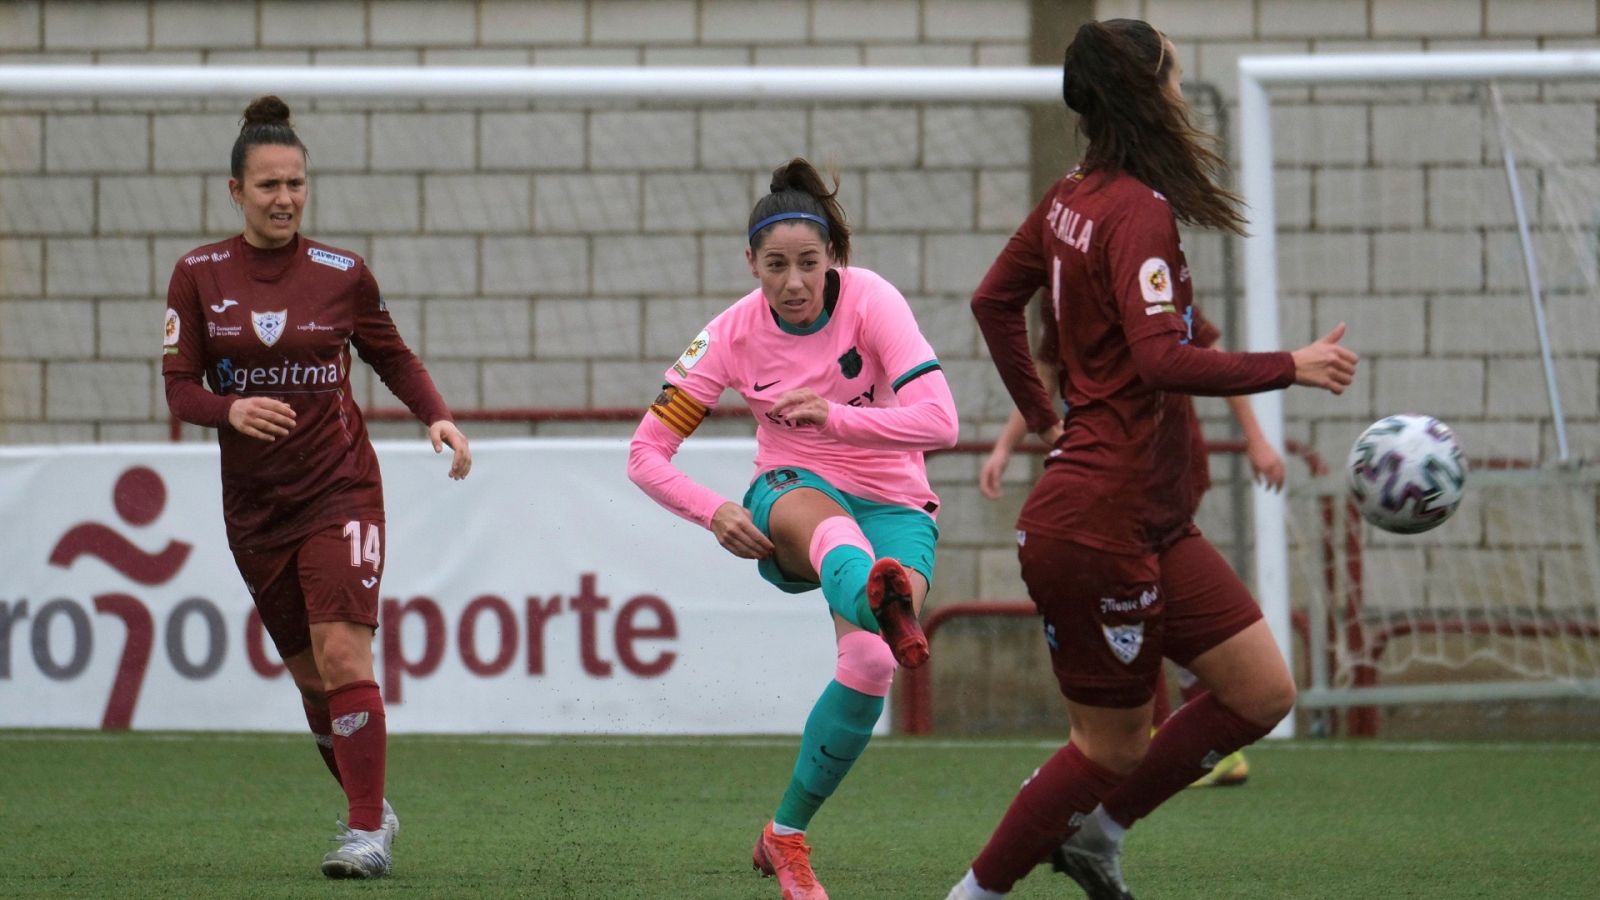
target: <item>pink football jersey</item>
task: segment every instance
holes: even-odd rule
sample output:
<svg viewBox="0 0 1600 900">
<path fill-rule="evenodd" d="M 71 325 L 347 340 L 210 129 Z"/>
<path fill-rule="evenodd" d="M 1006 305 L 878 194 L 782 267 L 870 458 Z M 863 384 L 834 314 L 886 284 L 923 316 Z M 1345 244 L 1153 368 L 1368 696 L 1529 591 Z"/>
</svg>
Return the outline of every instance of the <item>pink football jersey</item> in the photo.
<svg viewBox="0 0 1600 900">
<path fill-rule="evenodd" d="M 908 303 L 895 287 L 869 269 L 850 267 L 838 269 L 838 298 L 811 326 L 801 329 L 779 320 L 758 288 L 714 318 L 666 374 L 667 380 L 707 407 L 713 406 L 725 388 L 736 390 L 743 397 L 757 419 L 757 473 L 786 466 L 811 470 L 845 492 L 880 502 L 936 511 L 938 499 L 927 482 L 922 452 L 865 448 L 844 443 L 813 426 L 791 426 L 769 413 L 775 401 L 786 392 L 807 387 L 832 403 L 861 407 L 897 407 L 897 392 L 912 380 L 940 368 L 933 350 L 919 330 Z"/>
</svg>

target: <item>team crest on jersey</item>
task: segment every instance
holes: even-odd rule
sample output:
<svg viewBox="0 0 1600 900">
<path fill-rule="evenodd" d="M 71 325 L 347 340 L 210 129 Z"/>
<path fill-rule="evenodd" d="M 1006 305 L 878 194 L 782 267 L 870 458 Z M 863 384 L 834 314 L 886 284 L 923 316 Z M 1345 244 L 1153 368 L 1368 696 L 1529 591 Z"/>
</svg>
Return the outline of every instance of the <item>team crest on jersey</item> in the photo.
<svg viewBox="0 0 1600 900">
<path fill-rule="evenodd" d="M 169 348 L 175 348 L 179 342 L 180 328 L 180 316 L 174 309 L 168 308 L 165 315 L 163 346 Z"/>
<path fill-rule="evenodd" d="M 355 262 L 353 258 L 334 253 L 315 247 L 310 247 L 307 252 L 310 259 L 314 262 L 341 270 L 347 271 L 354 266 Z"/>
<path fill-rule="evenodd" d="M 852 379 L 859 375 L 863 366 L 862 359 L 856 348 L 853 346 L 837 359 L 844 377 Z"/>
<path fill-rule="evenodd" d="M 708 352 L 710 343 L 709 331 L 701 331 L 691 342 L 680 357 L 671 368 L 681 377 L 686 377 L 688 370 L 693 368 Z"/>
<path fill-rule="evenodd" d="M 1143 637 L 1143 622 L 1133 624 L 1116 626 L 1102 625 L 1102 630 L 1113 653 L 1125 665 L 1130 664 L 1137 658 L 1142 647 Z"/>
<path fill-rule="evenodd" d="M 267 346 L 273 346 L 280 339 L 284 332 L 287 318 L 287 309 L 272 312 L 251 313 L 252 324 L 255 334 Z"/>
<path fill-rule="evenodd" d="M 1173 286 L 1170 270 L 1165 260 L 1158 257 L 1150 257 L 1141 264 L 1139 277 L 1142 296 L 1148 304 L 1170 304 L 1173 299 Z"/>
</svg>

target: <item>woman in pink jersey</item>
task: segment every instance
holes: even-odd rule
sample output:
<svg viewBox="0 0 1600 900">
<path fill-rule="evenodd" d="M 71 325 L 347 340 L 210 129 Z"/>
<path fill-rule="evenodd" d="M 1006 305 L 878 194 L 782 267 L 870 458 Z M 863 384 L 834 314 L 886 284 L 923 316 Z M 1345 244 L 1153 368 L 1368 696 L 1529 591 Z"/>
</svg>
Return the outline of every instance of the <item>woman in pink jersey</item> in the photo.
<svg viewBox="0 0 1600 900">
<path fill-rule="evenodd" d="M 1128 826 L 1208 771 L 1215 762 L 1266 734 L 1293 707 L 1294 683 L 1252 596 L 1191 520 L 1205 486 L 1203 444 L 1190 395 L 1236 395 L 1303 385 L 1341 393 L 1353 378 L 1358 357 L 1338 344 L 1344 327 L 1293 353 L 1228 353 L 1194 347 L 1197 330 L 1189 271 L 1178 240 L 1177 222 L 1244 232 L 1237 198 L 1211 180 L 1221 163 L 1189 121 L 1172 43 L 1143 21 L 1113 20 L 1082 25 L 1064 57 L 1064 96 L 1089 144 L 1082 162 L 1053 187 L 1005 246 L 971 301 L 998 370 L 1029 427 L 1054 448 L 1018 519 L 1022 576 L 1044 620 L 1045 638 L 1071 721 L 1071 740 L 1028 779 L 968 873 L 948 894 L 954 900 L 999 898 L 1047 856 L 1096 900 L 1131 898 L 1120 872 L 1120 842 Z M 1025 305 L 1043 287 L 1056 315 L 1063 398 L 1072 411 L 1063 425 L 1028 355 Z M 1152 696 L 1163 655 L 1193 671 L 1210 691 L 1183 706 L 1151 737 Z"/>
<path fill-rule="evenodd" d="M 837 671 L 808 718 L 792 779 L 775 814 L 754 845 L 753 864 L 766 875 L 777 875 L 784 898 L 810 900 L 827 897 L 811 869 L 803 832 L 865 747 L 883 708 L 896 665 L 918 666 L 928 658 L 927 642 L 915 617 L 932 581 L 938 499 L 927 483 L 922 452 L 953 445 L 958 429 L 953 399 L 939 363 L 900 292 L 874 272 L 848 265 L 850 232 L 835 193 L 808 162 L 797 158 L 774 171 L 770 189 L 749 214 L 746 258 L 759 287 L 712 320 L 666 374 L 666 384 L 633 436 L 628 474 L 645 492 L 671 511 L 710 530 L 729 553 L 757 561 L 761 574 L 786 592 L 822 589 L 834 622 L 838 648 Z M 670 460 L 727 387 L 741 393 L 757 422 L 756 475 L 741 504 L 690 480 Z"/>
<path fill-rule="evenodd" d="M 372 648 L 384 555 L 384 510 L 379 467 L 348 381 L 352 346 L 428 429 L 435 450 L 453 449 L 450 478 L 465 478 L 471 463 L 469 448 L 427 372 L 396 331 L 372 274 L 360 256 L 301 237 L 297 230 L 307 197 L 306 149 L 289 123 L 289 108 L 275 96 L 251 102 L 232 151 L 230 194 L 245 216 L 242 234 L 192 250 L 176 266 L 168 288 L 163 370 L 169 408 L 180 420 L 218 430 L 226 529 L 231 550 L 263 623 L 302 696 L 305 714 L 326 764 L 348 797 L 348 818 L 320 869 L 330 879 L 387 875 L 398 820 L 384 797 L 386 732 L 383 702 L 374 676 Z"/>
</svg>

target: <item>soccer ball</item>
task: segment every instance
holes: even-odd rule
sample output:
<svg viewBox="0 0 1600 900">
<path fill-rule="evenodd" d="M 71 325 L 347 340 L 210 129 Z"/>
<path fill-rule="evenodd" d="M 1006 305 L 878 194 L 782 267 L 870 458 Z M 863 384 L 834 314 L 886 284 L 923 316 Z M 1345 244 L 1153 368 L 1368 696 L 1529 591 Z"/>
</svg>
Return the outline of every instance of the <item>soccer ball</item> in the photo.
<svg viewBox="0 0 1600 900">
<path fill-rule="evenodd" d="M 1451 428 L 1433 417 L 1415 414 L 1391 415 L 1372 424 L 1359 436 L 1349 454 L 1346 472 L 1349 490 L 1364 519 L 1383 530 L 1403 534 L 1415 534 L 1435 528 L 1451 516 L 1461 502 L 1468 466 Z"/>
</svg>

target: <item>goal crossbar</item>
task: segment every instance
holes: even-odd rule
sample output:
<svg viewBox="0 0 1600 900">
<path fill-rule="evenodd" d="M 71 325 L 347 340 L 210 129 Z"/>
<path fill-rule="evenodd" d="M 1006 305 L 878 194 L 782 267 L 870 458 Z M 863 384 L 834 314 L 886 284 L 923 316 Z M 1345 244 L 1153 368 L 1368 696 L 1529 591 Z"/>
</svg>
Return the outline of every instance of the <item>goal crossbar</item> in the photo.
<svg viewBox="0 0 1600 900">
<path fill-rule="evenodd" d="M 509 98 L 675 102 L 724 101 L 1059 102 L 1061 72 L 1055 67 L 941 67 L 741 68 L 544 67 L 534 68 L 464 67 L 58 66 L 10 66 L 0 66 L 0 98 L 33 97 L 65 98 L 250 96 L 264 93 L 313 94 L 323 97 Z"/>
</svg>

